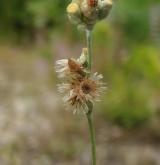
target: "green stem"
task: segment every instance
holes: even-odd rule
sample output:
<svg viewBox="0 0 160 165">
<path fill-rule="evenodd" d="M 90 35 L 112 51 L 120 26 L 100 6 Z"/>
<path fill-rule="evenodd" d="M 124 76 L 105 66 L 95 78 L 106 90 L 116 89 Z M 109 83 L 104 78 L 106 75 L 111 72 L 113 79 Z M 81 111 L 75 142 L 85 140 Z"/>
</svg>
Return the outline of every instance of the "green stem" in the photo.
<svg viewBox="0 0 160 165">
<path fill-rule="evenodd" d="M 92 156 L 92 165 L 96 165 L 96 148 L 95 135 L 93 123 L 93 115 L 92 111 L 88 113 L 87 112 L 88 126 L 89 124 L 90 138 L 91 142 Z"/>
<path fill-rule="evenodd" d="M 88 62 L 89 66 L 88 67 L 91 72 L 92 62 L 92 31 L 90 30 L 86 30 L 87 46 L 88 50 Z"/>
<path fill-rule="evenodd" d="M 90 138 L 91 143 L 92 159 L 92 165 L 96 165 L 96 148 L 95 135 L 93 123 L 93 110 L 92 112 L 93 106 L 91 102 L 88 102 L 88 104 L 89 112 L 86 114 L 87 116 L 89 128 Z M 87 59 L 89 66 L 88 65 L 89 73 L 88 77 L 89 77 L 91 73 L 92 61 L 92 31 L 90 30 L 86 30 L 87 45 L 88 51 L 88 59 Z"/>
</svg>

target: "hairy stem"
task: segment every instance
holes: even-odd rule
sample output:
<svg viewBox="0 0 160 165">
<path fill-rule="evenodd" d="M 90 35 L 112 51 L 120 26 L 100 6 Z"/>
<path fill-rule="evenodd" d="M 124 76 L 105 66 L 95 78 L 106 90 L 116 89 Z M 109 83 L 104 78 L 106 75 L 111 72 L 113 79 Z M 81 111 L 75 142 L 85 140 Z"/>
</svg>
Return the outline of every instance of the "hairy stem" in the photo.
<svg viewBox="0 0 160 165">
<path fill-rule="evenodd" d="M 88 113 L 87 114 L 88 123 L 89 127 L 90 137 L 91 143 L 92 157 L 92 165 L 96 165 L 96 148 L 95 135 L 93 123 L 93 115 L 92 111 Z"/>
<path fill-rule="evenodd" d="M 88 68 L 91 73 L 92 61 L 92 31 L 90 30 L 86 30 L 87 46 L 88 50 L 88 60 L 87 58 L 89 66 L 88 67 Z"/>
<path fill-rule="evenodd" d="M 92 165 L 96 165 L 96 149 L 95 134 L 93 123 L 93 106 L 91 102 L 88 103 L 89 112 L 86 114 L 87 116 L 88 123 L 89 127 L 90 139 L 91 143 L 92 159 Z M 86 30 L 87 43 L 88 53 L 88 59 L 87 59 L 89 66 L 88 65 L 89 73 L 88 77 L 89 77 L 91 73 L 92 63 L 92 31 L 90 30 Z"/>
</svg>

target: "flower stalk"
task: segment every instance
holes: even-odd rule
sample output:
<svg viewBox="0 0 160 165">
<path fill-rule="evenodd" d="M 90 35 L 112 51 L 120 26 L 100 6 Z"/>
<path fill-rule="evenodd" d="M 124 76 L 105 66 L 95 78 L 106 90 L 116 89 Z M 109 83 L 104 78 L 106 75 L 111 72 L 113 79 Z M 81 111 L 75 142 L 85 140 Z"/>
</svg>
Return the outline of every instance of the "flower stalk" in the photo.
<svg viewBox="0 0 160 165">
<path fill-rule="evenodd" d="M 87 45 L 88 51 L 88 59 L 87 57 L 88 63 L 88 68 L 91 74 L 92 60 L 92 31 L 87 29 L 86 32 Z"/>
<path fill-rule="evenodd" d="M 92 154 L 92 165 L 96 165 L 96 146 L 95 137 L 95 133 L 93 123 L 93 114 L 94 113 L 90 112 L 88 113 L 87 114 L 87 118 L 89 127 L 90 135 L 91 146 Z"/>
<path fill-rule="evenodd" d="M 92 103 L 89 103 L 88 106 L 89 110 L 87 114 L 86 114 L 88 122 L 90 137 L 91 146 L 92 156 L 92 165 L 96 165 L 96 145 L 95 134 L 93 120 L 93 107 Z M 86 32 L 87 45 L 88 51 L 88 55 L 87 59 L 88 63 L 89 75 L 88 75 L 89 77 L 91 72 L 92 66 L 92 31 L 87 29 Z"/>
<path fill-rule="evenodd" d="M 92 158 L 92 165 L 96 165 L 96 146 L 95 133 L 93 121 L 93 113 L 91 108 L 90 110 L 87 114 L 86 113 L 89 127 L 90 138 L 91 144 Z"/>
</svg>

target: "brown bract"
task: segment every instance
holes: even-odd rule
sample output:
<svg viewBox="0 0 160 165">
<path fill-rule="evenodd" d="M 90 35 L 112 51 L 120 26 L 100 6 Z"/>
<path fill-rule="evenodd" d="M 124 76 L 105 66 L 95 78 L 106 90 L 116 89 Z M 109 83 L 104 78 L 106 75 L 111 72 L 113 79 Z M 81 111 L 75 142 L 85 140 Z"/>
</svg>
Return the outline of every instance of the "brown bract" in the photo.
<svg viewBox="0 0 160 165">
<path fill-rule="evenodd" d="M 68 65 L 71 72 L 81 72 L 82 70 L 82 65 L 81 67 L 80 63 L 76 62 L 75 60 L 69 59 L 68 61 Z"/>
</svg>

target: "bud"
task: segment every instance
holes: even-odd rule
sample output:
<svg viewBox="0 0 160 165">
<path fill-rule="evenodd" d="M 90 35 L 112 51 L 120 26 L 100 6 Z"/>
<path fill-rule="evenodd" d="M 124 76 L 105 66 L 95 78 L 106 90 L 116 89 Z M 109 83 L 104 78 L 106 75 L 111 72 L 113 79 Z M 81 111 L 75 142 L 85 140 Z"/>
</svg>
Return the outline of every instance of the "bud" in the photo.
<svg viewBox="0 0 160 165">
<path fill-rule="evenodd" d="M 86 64 L 87 63 L 88 49 L 87 48 L 83 48 L 82 51 L 82 53 L 78 60 L 82 65 Z"/>
<path fill-rule="evenodd" d="M 79 12 L 79 7 L 77 3 L 72 3 L 67 6 L 67 10 L 68 14 L 77 14 L 78 13 L 79 15 L 80 10 Z"/>
<path fill-rule="evenodd" d="M 109 12 L 111 9 L 113 4 L 112 0 L 101 0 L 99 4 L 99 18 L 100 20 L 103 19 L 108 16 Z"/>
<path fill-rule="evenodd" d="M 92 29 L 96 22 L 97 22 L 98 16 L 98 6 L 96 7 L 91 7 L 94 5 L 90 3 L 89 5 L 88 0 L 84 0 L 81 4 L 81 9 L 83 17 L 83 21 L 85 24 L 87 29 Z"/>
<path fill-rule="evenodd" d="M 112 6 L 112 0 L 72 0 L 72 2 L 68 5 L 67 10 L 69 18 L 71 21 L 73 23 L 78 25 L 78 27 L 81 27 L 85 29 L 92 30 L 97 21 L 98 21 L 105 18 L 107 16 L 108 16 L 110 10 Z"/>
<path fill-rule="evenodd" d="M 82 51 L 85 56 L 89 55 L 88 54 L 88 48 L 83 48 Z"/>
<path fill-rule="evenodd" d="M 76 3 L 70 3 L 67 8 L 67 10 L 68 16 L 71 22 L 75 24 L 77 24 L 81 23 L 81 12 L 78 4 Z"/>
</svg>

